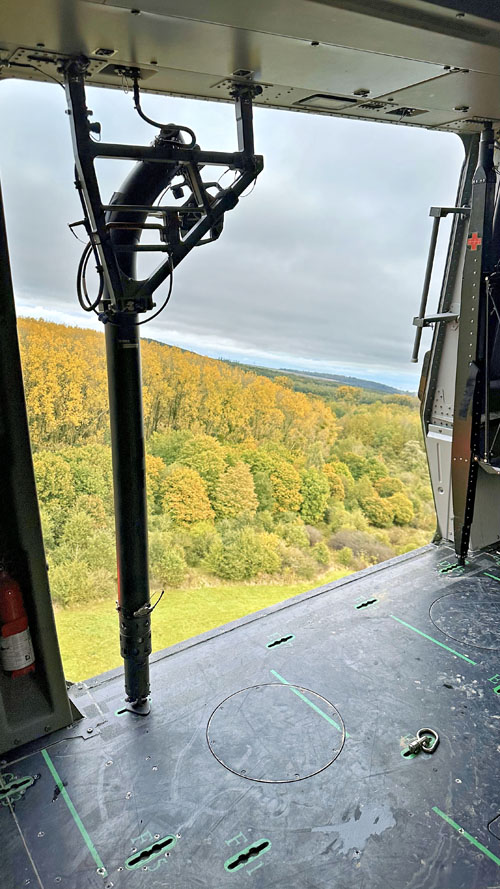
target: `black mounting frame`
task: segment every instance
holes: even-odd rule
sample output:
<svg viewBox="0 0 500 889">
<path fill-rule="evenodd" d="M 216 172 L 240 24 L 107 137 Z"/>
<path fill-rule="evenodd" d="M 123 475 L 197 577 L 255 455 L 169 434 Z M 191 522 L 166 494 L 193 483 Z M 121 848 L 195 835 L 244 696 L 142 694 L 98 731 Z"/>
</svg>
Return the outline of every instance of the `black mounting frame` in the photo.
<svg viewBox="0 0 500 889">
<path fill-rule="evenodd" d="M 143 312 L 153 308 L 152 295 L 193 248 L 203 242 L 208 234 L 211 241 L 220 235 L 224 213 L 236 205 L 241 194 L 252 184 L 263 168 L 263 156 L 255 155 L 252 116 L 252 98 L 261 92 L 261 87 L 250 81 L 235 82 L 232 94 L 235 102 L 238 142 L 238 152 L 203 151 L 196 145 L 189 147 L 183 144 L 182 137 L 165 139 L 159 138 L 152 145 L 142 146 L 100 142 L 92 138 L 92 133 L 99 132 L 98 124 L 90 122 L 85 93 L 85 78 L 88 65 L 88 59 L 76 59 L 64 64 L 65 86 L 76 166 L 77 187 L 81 195 L 88 235 L 99 259 L 109 300 L 115 309 L 121 309 L 128 304 L 128 310 Z M 95 167 L 96 158 L 135 160 L 168 166 L 172 177 L 181 169 L 188 182 L 196 202 L 188 202 L 183 206 L 133 206 L 113 201 L 112 211 L 160 216 L 163 221 L 166 251 L 169 255 L 146 280 L 136 280 L 123 273 L 112 239 L 110 226 L 106 215 L 112 208 L 101 200 Z M 207 188 L 216 187 L 216 183 L 203 183 L 200 172 L 206 166 L 223 166 L 239 174 L 228 188 L 219 188 L 214 197 Z M 186 231 L 181 218 L 189 215 L 195 223 Z M 133 75 L 135 69 L 124 69 L 124 74 Z"/>
</svg>

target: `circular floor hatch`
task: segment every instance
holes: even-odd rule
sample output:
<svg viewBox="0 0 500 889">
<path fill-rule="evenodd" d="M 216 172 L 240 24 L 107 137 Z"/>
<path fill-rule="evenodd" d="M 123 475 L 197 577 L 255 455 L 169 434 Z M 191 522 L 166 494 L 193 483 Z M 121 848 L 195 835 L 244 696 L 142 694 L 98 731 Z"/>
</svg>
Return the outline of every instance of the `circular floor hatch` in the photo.
<svg viewBox="0 0 500 889">
<path fill-rule="evenodd" d="M 477 648 L 489 650 L 500 650 L 500 582 L 486 577 L 475 577 L 455 583 L 452 591 L 434 601 L 430 609 L 430 617 L 435 626 L 447 636 L 457 642 Z"/>
<path fill-rule="evenodd" d="M 212 754 L 228 770 L 247 779 L 267 783 L 286 783 L 305 779 L 319 773 L 332 764 L 342 750 L 345 738 L 345 729 L 342 717 L 334 705 L 317 693 L 299 686 L 271 683 L 249 687 L 236 692 L 221 702 L 211 715 L 207 727 L 207 741 Z"/>
</svg>

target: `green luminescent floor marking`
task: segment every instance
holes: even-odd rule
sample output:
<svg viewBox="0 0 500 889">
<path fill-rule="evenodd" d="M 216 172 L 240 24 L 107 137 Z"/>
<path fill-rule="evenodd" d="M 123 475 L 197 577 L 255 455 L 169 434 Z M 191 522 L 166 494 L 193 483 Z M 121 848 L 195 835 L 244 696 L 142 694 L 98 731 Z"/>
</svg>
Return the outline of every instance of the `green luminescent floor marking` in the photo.
<svg viewBox="0 0 500 889">
<path fill-rule="evenodd" d="M 451 648 L 445 644 L 430 636 L 401 619 L 393 615 L 390 615 L 393 619 L 427 639 L 462 659 L 473 665 L 477 665 L 477 662 Z"/>
<path fill-rule="evenodd" d="M 456 830 L 460 832 L 460 835 L 467 839 L 472 844 L 487 856 L 499 866 L 500 866 L 500 859 L 486 847 L 475 838 L 458 825 L 457 823 L 437 807 L 433 807 L 432 811 L 433 811 L 437 814 L 451 826 Z"/>
<path fill-rule="evenodd" d="M 500 582 L 500 577 L 496 576 L 486 571 L 482 573 L 491 578 L 497 580 L 495 581 Z"/>
<path fill-rule="evenodd" d="M 44 759 L 69 810 L 94 861 L 99 869 L 102 876 L 107 876 L 107 872 L 101 859 L 81 819 L 77 812 L 71 799 L 53 763 L 47 750 L 45 749 L 41 751 Z"/>
<path fill-rule="evenodd" d="M 282 684 L 289 686 L 294 693 L 340 732 L 342 732 L 342 727 L 327 714 L 311 701 L 296 688 L 274 670 L 270 670 L 271 674 L 277 678 Z M 345 735 L 346 739 L 350 737 L 349 733 L 346 730 Z"/>
</svg>

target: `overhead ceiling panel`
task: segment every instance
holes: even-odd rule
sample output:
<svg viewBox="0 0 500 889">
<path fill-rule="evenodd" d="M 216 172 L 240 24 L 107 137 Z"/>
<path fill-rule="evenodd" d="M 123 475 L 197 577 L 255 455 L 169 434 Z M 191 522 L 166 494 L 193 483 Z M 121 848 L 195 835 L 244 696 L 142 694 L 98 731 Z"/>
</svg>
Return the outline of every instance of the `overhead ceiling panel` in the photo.
<svg viewBox="0 0 500 889">
<path fill-rule="evenodd" d="M 456 121 L 461 129 L 477 130 L 482 118 L 500 119 L 500 23 L 451 8 L 449 3 L 416 0 L 255 0 L 250 4 L 241 0 L 143 0 L 137 8 L 132 0 L 71 0 L 36 0 L 3 0 L 0 16 L 0 76 L 44 79 L 49 74 L 58 78 L 58 59 L 81 54 L 90 58 L 89 81 L 97 85 L 119 87 L 123 84 L 122 69 L 131 66 L 140 68 L 143 88 L 152 92 L 227 100 L 235 71 L 263 85 L 263 92 L 255 104 L 317 113 L 370 118 L 408 125 L 447 128 Z M 397 115 L 389 108 L 392 101 L 407 112 Z"/>
</svg>

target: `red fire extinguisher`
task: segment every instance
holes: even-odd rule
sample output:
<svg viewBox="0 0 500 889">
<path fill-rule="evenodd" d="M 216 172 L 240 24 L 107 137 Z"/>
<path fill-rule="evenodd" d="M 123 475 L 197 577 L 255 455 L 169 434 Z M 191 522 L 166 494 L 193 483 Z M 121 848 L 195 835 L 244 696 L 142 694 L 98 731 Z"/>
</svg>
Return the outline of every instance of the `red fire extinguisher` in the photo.
<svg viewBox="0 0 500 889">
<path fill-rule="evenodd" d="M 2 624 L 0 632 L 0 662 L 4 671 L 10 673 L 13 678 L 35 671 L 35 657 L 21 591 L 17 582 L 7 574 L 4 568 L 0 568 L 0 620 Z"/>
</svg>

